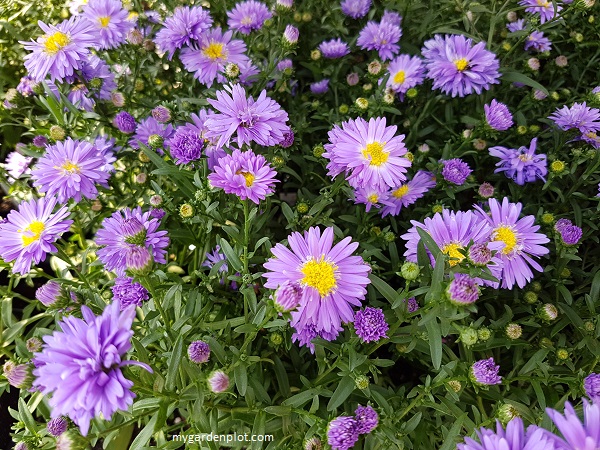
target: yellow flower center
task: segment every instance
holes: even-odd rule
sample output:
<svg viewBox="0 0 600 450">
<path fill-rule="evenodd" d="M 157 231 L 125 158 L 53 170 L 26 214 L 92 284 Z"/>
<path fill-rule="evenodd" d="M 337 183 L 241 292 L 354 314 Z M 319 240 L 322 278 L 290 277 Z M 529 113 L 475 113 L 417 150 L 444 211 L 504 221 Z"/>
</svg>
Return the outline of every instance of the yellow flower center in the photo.
<svg viewBox="0 0 600 450">
<path fill-rule="evenodd" d="M 517 244 L 517 236 L 514 230 L 510 226 L 502 225 L 496 228 L 495 227 L 492 237 L 495 241 L 500 241 L 505 243 L 505 247 L 502 249 L 502 253 L 506 255 L 512 252 L 514 248 Z"/>
<path fill-rule="evenodd" d="M 252 17 L 248 16 L 246 16 L 241 20 L 241 24 L 244 25 L 251 25 L 253 21 L 252 22 Z"/>
<path fill-rule="evenodd" d="M 105 28 L 106 27 L 109 25 L 110 21 L 111 18 L 108 16 L 103 16 L 105 17 L 101 17 L 98 19 L 100 23 L 101 27 Z"/>
<path fill-rule="evenodd" d="M 22 231 L 23 234 L 22 237 L 23 246 L 26 247 L 35 241 L 39 240 L 43 231 L 45 230 L 45 226 L 43 222 L 35 221 Z"/>
<path fill-rule="evenodd" d="M 370 159 L 370 165 L 380 166 L 388 160 L 389 154 L 384 151 L 384 144 L 377 142 L 366 144 L 366 148 L 362 152 L 365 158 Z"/>
<path fill-rule="evenodd" d="M 405 196 L 409 191 L 409 186 L 407 185 L 403 185 L 401 186 L 392 192 L 392 196 L 396 198 L 401 198 Z"/>
<path fill-rule="evenodd" d="M 209 58 L 213 60 L 226 58 L 223 49 L 224 45 L 223 43 L 211 42 L 204 50 L 204 55 Z"/>
<path fill-rule="evenodd" d="M 463 71 L 466 69 L 467 69 L 469 63 L 468 62 L 465 58 L 460 58 L 462 59 L 455 60 L 454 63 L 458 71 Z"/>
<path fill-rule="evenodd" d="M 337 287 L 337 282 L 335 276 L 335 272 L 338 267 L 334 264 L 324 259 L 324 255 L 318 260 L 312 259 L 303 264 L 300 270 L 304 275 L 302 283 L 308 286 L 312 287 L 318 291 L 320 296 L 323 297 L 327 296 L 333 290 Z"/>
<path fill-rule="evenodd" d="M 237 171 L 236 174 L 239 174 L 243 176 L 245 180 L 246 187 L 250 187 L 252 186 L 255 179 L 255 176 L 252 174 L 248 172 L 241 171 Z"/>
<path fill-rule="evenodd" d="M 46 52 L 53 55 L 57 53 L 60 49 L 64 47 L 70 43 L 70 39 L 68 35 L 61 32 L 56 32 L 46 38 L 44 45 Z"/>
<path fill-rule="evenodd" d="M 589 132 L 585 134 L 586 136 L 587 137 L 591 139 L 597 139 L 597 134 L 594 132 Z"/>
<path fill-rule="evenodd" d="M 75 173 L 79 173 L 81 168 L 77 165 L 68 160 L 66 160 L 60 167 L 63 171 L 70 174 Z"/>
<path fill-rule="evenodd" d="M 377 203 L 378 201 L 378 195 L 376 194 L 372 194 L 368 196 L 367 199 L 370 203 Z"/>
<path fill-rule="evenodd" d="M 401 70 L 394 75 L 393 82 L 396 84 L 402 84 L 405 80 L 406 76 L 405 71 Z"/>
<path fill-rule="evenodd" d="M 520 154 L 518 157 L 521 161 L 526 162 L 531 160 L 533 158 L 525 154 Z"/>
<path fill-rule="evenodd" d="M 537 4 L 542 7 L 546 8 L 546 7 L 550 6 L 550 2 L 543 0 L 537 0 Z"/>
<path fill-rule="evenodd" d="M 452 258 L 449 262 L 450 266 L 454 266 L 462 261 L 466 257 L 459 251 L 464 248 L 461 244 L 457 243 L 450 243 L 441 248 L 442 252 Z"/>
</svg>

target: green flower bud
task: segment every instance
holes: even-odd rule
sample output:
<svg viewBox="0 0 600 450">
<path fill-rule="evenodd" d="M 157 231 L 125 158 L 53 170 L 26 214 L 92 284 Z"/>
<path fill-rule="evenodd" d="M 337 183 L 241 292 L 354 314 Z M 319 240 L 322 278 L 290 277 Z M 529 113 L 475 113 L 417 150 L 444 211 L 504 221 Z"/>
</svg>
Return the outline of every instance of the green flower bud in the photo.
<svg viewBox="0 0 600 450">
<path fill-rule="evenodd" d="M 553 343 L 549 338 L 543 337 L 545 338 L 540 339 L 539 344 L 541 348 L 551 348 L 553 347 Z"/>
<path fill-rule="evenodd" d="M 317 144 L 313 149 L 313 156 L 320 158 L 325 152 L 325 150 L 322 144 Z"/>
<path fill-rule="evenodd" d="M 447 384 L 450 388 L 450 389 L 456 393 L 459 393 L 462 389 L 462 383 L 458 380 L 449 380 Z"/>
<path fill-rule="evenodd" d="M 138 158 L 140 162 L 145 163 L 150 162 L 150 160 L 143 150 L 140 150 L 138 154 Z"/>
<path fill-rule="evenodd" d="M 164 138 L 161 136 L 157 134 L 153 134 L 149 136 L 148 141 L 148 146 L 153 149 L 157 149 L 162 147 L 164 142 Z"/>
<path fill-rule="evenodd" d="M 486 327 L 481 327 L 481 328 L 477 330 L 478 337 L 479 341 L 485 342 L 486 341 L 490 339 L 492 334 L 490 330 Z"/>
<path fill-rule="evenodd" d="M 538 300 L 538 296 L 535 292 L 531 291 L 527 291 L 526 293 L 525 291 L 524 297 L 523 297 L 526 303 L 531 304 L 535 304 Z"/>
<path fill-rule="evenodd" d="M 49 131 L 50 138 L 56 141 L 60 141 L 64 139 L 66 135 L 66 134 L 65 130 L 61 127 L 57 125 L 53 125 Z"/>
<path fill-rule="evenodd" d="M 347 114 L 349 111 L 349 106 L 346 104 L 341 104 L 338 109 L 341 114 Z"/>
<path fill-rule="evenodd" d="M 394 242 L 396 236 L 393 232 L 389 231 L 384 234 L 384 240 L 389 243 Z"/>
<path fill-rule="evenodd" d="M 367 109 L 369 105 L 369 101 L 366 98 L 360 97 L 355 100 L 355 103 L 358 109 L 362 110 L 366 110 Z"/>
<path fill-rule="evenodd" d="M 540 307 L 538 311 L 538 314 L 541 319 L 546 322 L 551 322 L 555 320 L 558 316 L 558 309 L 552 304 L 548 303 Z"/>
<path fill-rule="evenodd" d="M 497 412 L 497 416 L 501 422 L 505 425 L 511 420 L 515 418 L 520 416 L 518 412 L 514 406 L 505 403 L 499 407 Z"/>
<path fill-rule="evenodd" d="M 460 332 L 459 340 L 467 347 L 474 345 L 478 342 L 478 334 L 477 330 L 474 329 L 469 327 L 470 328 L 463 328 Z"/>
<path fill-rule="evenodd" d="M 519 325 L 515 323 L 511 323 L 506 326 L 505 331 L 506 336 L 510 339 L 514 340 L 519 339 L 522 335 L 522 327 Z"/>
<path fill-rule="evenodd" d="M 355 385 L 357 389 L 363 390 L 367 389 L 369 386 L 370 382 L 368 377 L 364 375 L 359 375 L 355 380 Z"/>
<path fill-rule="evenodd" d="M 417 96 L 418 92 L 416 88 L 411 88 L 407 90 L 406 95 L 409 98 L 414 98 Z"/>
<path fill-rule="evenodd" d="M 402 277 L 409 281 L 413 281 L 417 279 L 420 273 L 420 269 L 418 265 L 412 262 L 407 261 L 402 265 L 400 273 Z"/>
<path fill-rule="evenodd" d="M 272 345 L 277 346 L 281 345 L 283 342 L 283 336 L 280 332 L 276 331 L 269 334 L 269 340 Z"/>
<path fill-rule="evenodd" d="M 304 201 L 302 201 L 298 203 L 296 207 L 297 212 L 301 214 L 305 214 L 309 211 L 310 207 L 308 203 Z"/>
<path fill-rule="evenodd" d="M 557 358 L 560 360 L 564 361 L 569 359 L 570 355 L 568 350 L 564 348 L 559 348 L 561 349 L 557 349 L 556 354 Z"/>
</svg>

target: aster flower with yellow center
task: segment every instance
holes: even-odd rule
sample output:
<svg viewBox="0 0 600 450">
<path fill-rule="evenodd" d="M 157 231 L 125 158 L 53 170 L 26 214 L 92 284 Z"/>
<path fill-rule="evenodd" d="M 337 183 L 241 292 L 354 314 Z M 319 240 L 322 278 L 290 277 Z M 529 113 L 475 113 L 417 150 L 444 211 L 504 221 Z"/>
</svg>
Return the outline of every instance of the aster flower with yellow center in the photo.
<svg viewBox="0 0 600 450">
<path fill-rule="evenodd" d="M 18 210 L 11 211 L 4 222 L 0 222 L 0 257 L 6 262 L 14 261 L 13 273 L 19 273 L 23 275 L 29 273 L 32 263 L 37 264 L 45 258 L 47 253 L 57 252 L 54 242 L 65 232 L 69 230 L 72 220 L 64 220 L 70 214 L 65 206 L 61 207 L 54 213 L 54 209 L 58 200 L 54 197 L 44 197 L 39 199 L 34 199 L 20 204 Z"/>
<path fill-rule="evenodd" d="M 132 21 L 128 20 L 129 12 L 123 6 L 121 0 L 90 0 L 83 8 L 83 16 L 92 23 L 99 39 L 96 43 L 95 48 L 102 50 L 116 48 L 125 42 L 128 32 L 133 29 L 135 25 Z"/>
<path fill-rule="evenodd" d="M 208 11 L 199 6 L 190 7 L 186 6 L 184 7 L 177 7 L 174 11 L 172 16 L 166 18 L 164 22 L 164 27 L 158 31 L 154 40 L 159 49 L 167 53 L 169 61 L 177 49 L 180 49 L 200 40 L 201 36 L 211 27 L 213 20 Z"/>
<path fill-rule="evenodd" d="M 548 254 L 549 250 L 543 244 L 550 242 L 546 235 L 537 232 L 540 227 L 534 224 L 535 217 L 531 215 L 519 218 L 522 207 L 521 203 L 512 203 L 505 197 L 501 203 L 492 198 L 488 200 L 489 216 L 480 206 L 475 206 L 479 217 L 487 223 L 492 229 L 489 239 L 498 251 L 496 255 L 502 262 L 502 269 L 497 277 L 501 280 L 501 288 L 511 289 L 516 284 L 522 289 L 533 277 L 532 268 L 540 272 L 544 270 L 533 258 Z"/>
<path fill-rule="evenodd" d="M 410 181 L 393 187 L 382 197 L 381 202 L 384 205 L 381 211 L 383 217 L 389 214 L 395 216 L 399 214 L 402 208 L 410 205 L 416 202 L 416 200 L 422 197 L 431 189 L 436 186 L 436 179 L 433 173 L 425 171 L 418 171 Z"/>
<path fill-rule="evenodd" d="M 287 282 L 298 284 L 302 290 L 300 302 L 297 310 L 292 312 L 292 325 L 297 330 L 294 339 L 313 349 L 311 342 L 312 338 L 319 336 L 328 340 L 334 340 L 341 328 L 342 322 L 352 322 L 354 315 L 353 307 L 359 307 L 366 294 L 366 287 L 370 282 L 368 276 L 370 268 L 360 256 L 351 256 L 358 247 L 358 242 L 352 242 L 350 237 L 345 238 L 337 244 L 333 246 L 334 234 L 333 227 L 326 228 L 322 233 L 318 227 L 312 227 L 303 234 L 294 231 L 288 238 L 289 249 L 281 244 L 277 244 L 271 250 L 274 256 L 263 265 L 267 271 L 263 276 L 267 279 L 265 287 L 275 289 Z"/>
<path fill-rule="evenodd" d="M 387 69 L 390 76 L 387 82 L 386 87 L 390 89 L 394 92 L 399 94 L 402 100 L 404 95 L 409 89 L 414 87 L 423 83 L 425 76 L 425 69 L 420 57 L 403 54 L 391 61 Z"/>
<path fill-rule="evenodd" d="M 538 14 L 540 19 L 540 23 L 544 23 L 553 19 L 557 13 L 563 9 L 560 5 L 556 4 L 556 9 L 552 1 L 542 0 L 521 0 L 518 4 L 522 6 L 526 6 L 525 11 L 532 14 Z"/>
</svg>

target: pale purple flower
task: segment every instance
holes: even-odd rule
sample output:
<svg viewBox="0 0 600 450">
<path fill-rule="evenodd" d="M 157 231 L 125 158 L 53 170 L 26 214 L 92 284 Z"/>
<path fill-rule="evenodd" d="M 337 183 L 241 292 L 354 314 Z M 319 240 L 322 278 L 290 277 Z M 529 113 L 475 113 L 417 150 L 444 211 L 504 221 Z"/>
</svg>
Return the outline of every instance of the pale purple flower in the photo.
<svg viewBox="0 0 600 450">
<path fill-rule="evenodd" d="M 68 427 L 68 423 L 65 417 L 61 416 L 50 420 L 47 424 L 47 429 L 50 435 L 54 437 L 58 437 L 59 436 L 66 431 Z"/>
<path fill-rule="evenodd" d="M 354 413 L 357 424 L 357 430 L 359 434 L 368 434 L 377 427 L 379 421 L 379 417 L 376 411 L 370 406 L 363 406 L 359 405 L 356 409 Z"/>
<path fill-rule="evenodd" d="M 592 400 L 599 403 L 600 399 L 600 374 L 596 373 L 592 373 L 584 379 L 584 386 L 585 394 Z"/>
<path fill-rule="evenodd" d="M 425 69 L 422 60 L 417 56 L 404 55 L 400 55 L 390 62 L 387 70 L 389 77 L 386 86 L 403 97 L 407 90 L 423 83 L 425 76 Z"/>
<path fill-rule="evenodd" d="M 209 345 L 205 342 L 201 340 L 198 340 L 191 343 L 188 348 L 188 355 L 191 361 L 197 364 L 205 363 L 209 360 L 210 354 L 210 349 Z"/>
<path fill-rule="evenodd" d="M 285 29 L 283 35 L 283 37 L 284 41 L 288 43 L 293 45 L 297 43 L 299 38 L 299 32 L 298 28 L 290 24 L 288 24 Z"/>
<path fill-rule="evenodd" d="M 139 283 L 134 281 L 131 277 L 123 276 L 115 278 L 115 283 L 112 288 L 113 300 L 119 303 L 121 311 L 132 305 L 139 307 L 143 306 L 143 302 L 149 299 L 149 292 Z"/>
<path fill-rule="evenodd" d="M 94 32 L 99 39 L 94 46 L 100 50 L 116 48 L 125 42 L 127 34 L 135 25 L 132 21 L 128 20 L 129 15 L 129 11 L 124 8 L 120 0 L 89 0 L 83 8 L 83 17 L 87 19 L 93 26 Z"/>
<path fill-rule="evenodd" d="M 381 211 L 382 218 L 389 214 L 395 216 L 399 214 L 403 207 L 406 207 L 414 203 L 420 198 L 424 196 L 427 192 L 436 186 L 436 178 L 433 173 L 425 171 L 418 171 L 413 178 L 405 183 L 401 183 L 391 188 L 381 199 L 381 203 L 384 205 Z"/>
<path fill-rule="evenodd" d="M 302 288 L 299 283 L 286 281 L 278 287 L 275 293 L 274 300 L 277 308 L 283 312 L 288 312 L 296 309 L 300 302 L 302 297 Z"/>
<path fill-rule="evenodd" d="M 600 131 L 600 110 L 596 108 L 587 107 L 586 101 L 582 103 L 574 103 L 570 108 L 565 105 L 561 108 L 559 108 L 552 114 L 548 118 L 554 122 L 561 130 L 565 131 L 573 128 L 577 128 L 584 135 L 591 132 L 595 133 Z"/>
<path fill-rule="evenodd" d="M 533 31 L 526 39 L 524 47 L 525 51 L 532 50 L 539 52 L 547 52 L 551 50 L 551 41 L 545 36 L 543 32 L 539 31 Z"/>
<path fill-rule="evenodd" d="M 344 14 L 354 19 L 358 19 L 366 16 L 371 6 L 371 0 L 341 0 L 341 9 Z"/>
<path fill-rule="evenodd" d="M 600 448 L 600 402 L 589 403 L 586 399 L 583 399 L 583 411 L 584 419 L 582 423 L 571 404 L 566 402 L 563 416 L 559 412 L 549 408 L 545 409 L 547 414 L 563 436 L 565 440 L 556 437 L 556 447 L 562 450 L 595 450 Z"/>
<path fill-rule="evenodd" d="M 186 164 L 199 160 L 202 154 L 202 150 L 204 146 L 204 141 L 197 127 L 191 124 L 187 124 L 177 128 L 173 136 L 168 141 L 171 157 L 175 159 L 175 164 L 179 165 Z"/>
<path fill-rule="evenodd" d="M 328 444 L 331 446 L 332 450 L 350 450 L 358 440 L 359 436 L 358 427 L 358 423 L 354 418 L 345 416 L 340 416 L 330 422 L 327 429 L 327 434 Z"/>
<path fill-rule="evenodd" d="M 165 19 L 164 27 L 158 31 L 154 40 L 159 49 L 167 53 L 169 61 L 171 60 L 176 50 L 200 40 L 203 33 L 211 27 L 213 21 L 208 11 L 199 6 L 190 7 L 186 6 L 179 6 L 174 10 L 173 15 Z"/>
<path fill-rule="evenodd" d="M 474 383 L 481 385 L 496 385 L 502 383 L 502 378 L 499 374 L 500 366 L 495 364 L 494 359 L 491 357 L 484 360 L 479 360 L 472 365 L 470 371 L 470 376 Z"/>
<path fill-rule="evenodd" d="M 60 284 L 54 281 L 49 281 L 36 290 L 35 297 L 38 300 L 46 307 L 50 307 L 58 303 L 64 296 Z"/>
<path fill-rule="evenodd" d="M 113 119 L 112 123 L 117 129 L 123 133 L 127 134 L 131 134 L 136 130 L 137 124 L 136 120 L 132 115 L 125 111 L 120 111 Z"/>
<path fill-rule="evenodd" d="M 221 393 L 227 390 L 230 384 L 230 380 L 228 376 L 224 371 L 220 370 L 216 370 L 212 372 L 207 381 L 210 389 L 214 393 Z"/>
<path fill-rule="evenodd" d="M 335 39 L 332 39 L 328 41 L 323 41 L 318 47 L 324 58 L 331 59 L 337 59 L 349 54 L 350 50 L 348 44 L 339 38 Z"/>
<path fill-rule="evenodd" d="M 510 128 L 513 124 L 513 117 L 506 105 L 493 98 L 492 103 L 484 105 L 484 108 L 486 121 L 490 128 L 497 131 L 504 131 Z"/>
<path fill-rule="evenodd" d="M 4 168 L 12 178 L 17 179 L 24 174 L 30 173 L 29 164 L 33 161 L 33 157 L 27 157 L 16 151 L 13 151 L 7 155 L 6 160 L 2 165 Z"/>
<path fill-rule="evenodd" d="M 313 94 L 317 95 L 321 95 L 326 93 L 329 89 L 329 82 L 330 80 L 326 78 L 317 82 L 314 82 L 310 84 L 310 89 Z"/>
<path fill-rule="evenodd" d="M 175 132 L 171 124 L 161 124 L 155 119 L 151 115 L 137 124 L 135 135 L 129 140 L 129 144 L 132 148 L 139 149 L 141 144 L 148 147 L 149 145 L 149 138 L 154 135 L 160 136 L 164 142 L 172 137 Z M 158 150 L 159 155 L 164 153 L 160 148 Z"/>
<path fill-rule="evenodd" d="M 540 18 L 540 23 L 544 23 L 554 18 L 555 14 L 562 10 L 562 8 L 559 4 L 555 8 L 552 0 L 520 0 L 519 5 L 528 7 L 525 10 L 525 11 L 532 14 L 538 14 Z"/>
<path fill-rule="evenodd" d="M 534 182 L 538 179 L 544 181 L 547 174 L 547 164 L 546 155 L 535 153 L 537 142 L 537 138 L 533 138 L 528 149 L 524 146 L 517 149 L 509 149 L 502 147 L 493 147 L 488 150 L 490 155 L 502 159 L 496 165 L 497 168 L 494 173 L 504 172 L 507 178 L 511 178 L 517 185 L 523 185 L 526 183 Z"/>
<path fill-rule="evenodd" d="M 369 21 L 359 34 L 357 44 L 361 49 L 368 50 L 377 50 L 380 58 L 384 61 L 393 59 L 400 49 L 398 42 L 402 34 L 400 26 L 389 20 L 381 20 L 381 22 Z"/>
<path fill-rule="evenodd" d="M 233 9 L 227 12 L 229 28 L 233 29 L 243 34 L 248 35 L 251 31 L 259 29 L 263 26 L 264 22 L 272 17 L 272 14 L 269 9 L 264 3 L 254 0 L 249 0 L 239 3 L 237 3 Z"/>
<path fill-rule="evenodd" d="M 459 306 L 472 304 L 478 299 L 480 294 L 477 281 L 468 275 L 461 273 L 456 273 L 448 286 L 446 292 L 450 302 Z"/>
<path fill-rule="evenodd" d="M 525 29 L 526 24 L 524 19 L 519 19 L 514 22 L 507 24 L 506 26 L 509 31 L 514 33 L 515 32 L 520 31 Z"/>
<path fill-rule="evenodd" d="M 531 425 L 525 430 L 522 419 L 517 417 L 508 422 L 505 431 L 502 427 L 501 423 L 497 420 L 496 433 L 492 430 L 484 428 L 476 430 L 476 434 L 479 442 L 469 437 L 465 437 L 465 442 L 457 444 L 457 450 L 558 450 L 555 446 L 555 437 L 546 430 L 535 425 Z"/>
<path fill-rule="evenodd" d="M 354 316 L 354 325 L 357 336 L 361 339 L 362 342 L 369 342 L 378 341 L 383 338 L 387 338 L 386 332 L 389 328 L 382 310 L 378 308 L 367 307 L 363 310 L 357 311 Z"/>
<path fill-rule="evenodd" d="M 38 84 L 31 76 L 27 75 L 23 77 L 22 76 L 16 88 L 16 90 L 20 93 L 25 97 L 28 97 L 34 94 L 34 89 Z"/>
<path fill-rule="evenodd" d="M 444 179 L 450 183 L 460 186 L 460 185 L 464 184 L 467 178 L 471 173 L 472 171 L 467 163 L 462 160 L 458 158 L 443 161 L 443 168 L 441 173 Z"/>
</svg>

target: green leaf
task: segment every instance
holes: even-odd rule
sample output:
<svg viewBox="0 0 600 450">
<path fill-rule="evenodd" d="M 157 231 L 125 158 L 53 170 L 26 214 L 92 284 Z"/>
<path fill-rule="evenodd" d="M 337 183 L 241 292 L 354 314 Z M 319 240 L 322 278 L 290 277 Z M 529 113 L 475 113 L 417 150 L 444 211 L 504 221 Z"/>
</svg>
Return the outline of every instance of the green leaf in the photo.
<svg viewBox="0 0 600 450">
<path fill-rule="evenodd" d="M 537 365 L 543 361 L 546 357 L 550 350 L 548 349 L 540 349 L 535 353 L 521 369 L 519 372 L 519 375 L 523 375 L 535 369 Z"/>
<path fill-rule="evenodd" d="M 120 428 L 117 432 L 116 438 L 115 436 L 106 448 L 106 450 L 120 450 L 128 448 L 129 443 L 130 443 L 134 427 L 135 425 L 131 424 L 127 426 Z"/>
<path fill-rule="evenodd" d="M 183 339 L 182 335 L 179 335 L 176 341 L 172 352 L 169 358 L 166 378 L 165 385 L 167 390 L 172 390 L 174 389 L 178 371 L 181 361 L 183 353 Z"/>
<path fill-rule="evenodd" d="M 372 273 L 368 276 L 371 282 L 378 292 L 382 294 L 392 305 L 397 298 L 398 298 L 398 294 L 391 286 L 381 279 Z"/>
<path fill-rule="evenodd" d="M 291 414 L 291 407 L 287 406 L 269 406 L 264 408 L 264 409 L 266 413 L 278 416 L 287 416 Z"/>
<path fill-rule="evenodd" d="M 437 262 L 438 255 L 443 253 L 438 246 L 428 232 L 423 229 L 419 227 L 415 227 L 420 237 L 424 244 L 434 257 Z"/>
<path fill-rule="evenodd" d="M 19 416 L 21 421 L 25 424 L 26 428 L 33 434 L 37 434 L 37 428 L 36 423 L 24 399 L 19 397 L 18 404 Z"/>
<path fill-rule="evenodd" d="M 543 85 L 539 83 L 527 76 L 523 74 L 512 69 L 507 68 L 503 68 L 499 71 L 502 73 L 502 80 L 509 82 L 516 82 L 524 84 L 533 88 L 541 91 L 547 95 L 549 95 L 548 91 Z"/>
<path fill-rule="evenodd" d="M 220 246 L 228 261 L 228 262 L 235 271 L 241 272 L 243 269 L 243 265 L 237 253 L 233 249 L 229 243 L 229 242 L 222 238 L 220 240 Z"/>
<path fill-rule="evenodd" d="M 333 411 L 345 401 L 355 389 L 355 384 L 354 380 L 350 377 L 347 376 L 342 378 L 329 401 L 327 407 L 327 411 Z"/>
<path fill-rule="evenodd" d="M 129 450 L 143 450 L 150 440 L 154 432 L 155 427 L 159 413 L 157 411 L 151 419 L 136 437 L 129 448 Z"/>
<path fill-rule="evenodd" d="M 245 396 L 248 385 L 248 380 L 247 371 L 245 366 L 239 363 L 234 369 L 234 373 L 235 383 L 238 389 L 239 393 L 243 396 Z"/>
<path fill-rule="evenodd" d="M 433 365 L 436 370 L 440 368 L 442 360 L 442 337 L 441 332 L 440 325 L 436 319 L 427 322 L 426 327 L 428 335 L 430 349 L 430 353 Z"/>
<path fill-rule="evenodd" d="M 594 276 L 591 287 L 590 293 L 591 301 L 593 304 L 597 304 L 600 299 L 600 270 L 598 270 Z"/>
<path fill-rule="evenodd" d="M 444 438 L 444 444 L 438 450 L 450 450 L 456 447 L 457 441 L 456 439 L 459 435 L 464 421 L 468 414 L 465 413 L 456 419 L 456 420 L 453 424 L 448 433 Z"/>
</svg>

